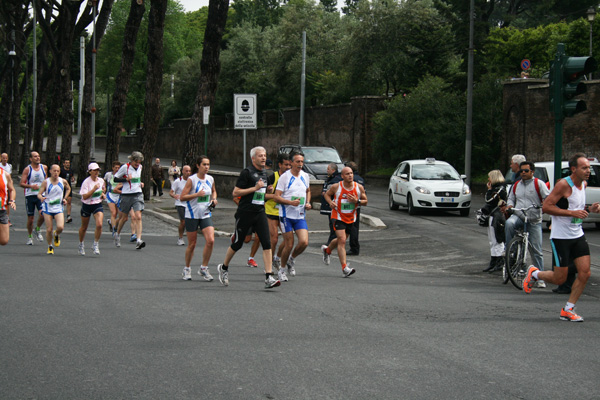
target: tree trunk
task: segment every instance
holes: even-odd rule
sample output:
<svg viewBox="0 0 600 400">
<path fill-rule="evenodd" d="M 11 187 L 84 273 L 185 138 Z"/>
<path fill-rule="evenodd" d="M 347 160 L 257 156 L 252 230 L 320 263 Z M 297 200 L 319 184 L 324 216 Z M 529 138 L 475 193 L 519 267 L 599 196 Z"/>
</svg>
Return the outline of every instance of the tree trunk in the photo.
<svg viewBox="0 0 600 400">
<path fill-rule="evenodd" d="M 59 124 L 60 95 L 53 95 L 50 99 L 50 104 L 48 110 L 48 133 L 46 143 L 46 149 L 45 156 L 43 159 L 43 163 L 50 165 L 56 162 L 56 149 Z M 54 79 L 52 91 L 54 94 L 58 94 L 61 86 L 57 80 L 59 72 L 53 72 Z M 59 65 L 54 65 L 51 70 L 59 69 Z"/>
<path fill-rule="evenodd" d="M 38 47 L 38 74 L 36 108 L 34 125 L 35 129 L 32 130 L 32 136 L 33 140 L 32 149 L 42 154 L 43 147 L 44 123 L 46 118 L 47 100 L 50 87 L 53 83 L 53 79 L 47 60 L 48 47 L 46 42 L 42 41 Z"/>
<path fill-rule="evenodd" d="M 144 113 L 144 129 L 142 135 L 142 152 L 145 156 L 143 164 L 142 175 L 142 180 L 145 184 L 143 192 L 146 200 L 150 199 L 150 176 L 151 168 L 160 121 L 160 105 L 161 91 L 163 76 L 163 39 L 165 18 L 167 6 L 167 0 L 151 0 L 151 6 L 148 21 L 148 50 L 147 57 L 148 61 L 146 79 L 146 89 Z"/>
<path fill-rule="evenodd" d="M 213 106 L 217 87 L 220 70 L 220 61 L 219 59 L 221 42 L 225 28 L 228 12 L 229 0 L 210 0 L 208 16 L 203 47 L 201 66 L 201 75 L 199 87 L 194 106 L 194 110 L 186 136 L 183 158 L 183 165 L 194 165 L 195 159 L 199 154 L 202 142 L 202 115 L 204 106 Z"/>
<path fill-rule="evenodd" d="M 115 92 L 113 93 L 107 134 L 106 145 L 105 165 L 110 166 L 113 160 L 118 160 L 119 154 L 120 137 L 122 130 L 122 125 L 126 109 L 127 99 L 127 95 L 133 70 L 136 42 L 139 29 L 145 10 L 144 4 L 138 5 L 137 0 L 131 0 L 130 10 L 125 30 L 122 52 L 122 59 L 120 68 L 115 81 Z"/>
</svg>

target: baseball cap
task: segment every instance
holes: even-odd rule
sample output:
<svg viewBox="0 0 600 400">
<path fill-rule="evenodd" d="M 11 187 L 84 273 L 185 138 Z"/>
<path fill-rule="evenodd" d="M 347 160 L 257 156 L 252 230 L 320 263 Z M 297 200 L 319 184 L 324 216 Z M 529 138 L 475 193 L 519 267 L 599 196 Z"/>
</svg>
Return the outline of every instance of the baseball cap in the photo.
<svg viewBox="0 0 600 400">
<path fill-rule="evenodd" d="M 98 164 L 94 162 L 93 162 L 88 165 L 88 171 L 94 170 L 97 169 L 99 170 L 100 168 Z"/>
</svg>

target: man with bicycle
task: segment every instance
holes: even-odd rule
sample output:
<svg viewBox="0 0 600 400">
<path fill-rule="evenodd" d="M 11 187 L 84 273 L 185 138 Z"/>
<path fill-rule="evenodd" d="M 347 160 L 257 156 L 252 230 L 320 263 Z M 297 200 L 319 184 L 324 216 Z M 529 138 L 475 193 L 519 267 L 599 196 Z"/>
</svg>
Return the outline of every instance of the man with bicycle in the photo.
<svg viewBox="0 0 600 400">
<path fill-rule="evenodd" d="M 553 258 L 555 269 L 551 271 L 542 271 L 533 266 L 529 267 L 523 286 L 524 293 L 530 293 L 534 282 L 544 280 L 556 284 L 561 284 L 567 279 L 569 264 L 574 261 L 577 271 L 577 277 L 573 285 L 569 299 L 560 314 L 560 319 L 575 322 L 582 322 L 583 318 L 575 313 L 574 308 L 591 274 L 590 267 L 590 254 L 589 247 L 582 228 L 582 222 L 590 212 L 600 213 L 600 203 L 595 203 L 590 206 L 586 206 L 585 190 L 590 173 L 590 163 L 583 153 L 577 153 L 569 159 L 570 176 L 557 182 L 553 190 L 544 203 L 543 211 L 551 215 L 552 219 L 551 237 Z"/>
<path fill-rule="evenodd" d="M 532 205 L 538 206 L 540 208 L 533 208 L 527 211 L 528 222 L 526 227 L 529 234 L 529 240 L 534 266 L 542 272 L 544 269 L 544 265 L 542 249 L 542 212 L 541 207 L 544 200 L 550 193 L 545 183 L 534 176 L 535 167 L 533 162 L 527 161 L 520 162 L 520 172 L 521 180 L 517 181 L 510 189 L 507 204 L 507 208 L 526 208 Z M 522 211 L 516 211 L 507 220 L 505 226 L 505 240 L 507 245 L 514 236 L 516 230 L 524 228 L 524 216 Z M 542 288 L 547 287 L 542 279 L 537 282 L 537 287 Z"/>
</svg>

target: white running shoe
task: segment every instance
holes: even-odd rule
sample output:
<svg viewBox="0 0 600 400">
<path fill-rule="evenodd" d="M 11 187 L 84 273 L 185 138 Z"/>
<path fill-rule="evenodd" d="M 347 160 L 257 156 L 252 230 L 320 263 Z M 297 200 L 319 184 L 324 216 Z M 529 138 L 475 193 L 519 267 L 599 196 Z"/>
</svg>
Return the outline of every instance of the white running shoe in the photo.
<svg viewBox="0 0 600 400">
<path fill-rule="evenodd" d="M 33 245 L 33 242 L 32 237 L 28 237 L 26 244 L 27 245 Z"/>
<path fill-rule="evenodd" d="M 183 280 L 189 281 L 187 280 L 192 280 L 191 273 L 191 268 L 187 267 L 184 267 L 182 272 Z"/>
<path fill-rule="evenodd" d="M 40 229 L 35 229 L 34 231 L 36 235 L 36 239 L 41 242 L 43 241 L 43 237 Z"/>
<path fill-rule="evenodd" d="M 228 275 L 228 271 L 223 269 L 223 264 L 219 264 L 217 268 L 218 270 L 219 276 L 219 280 L 223 286 L 228 286 L 229 284 Z"/>
<path fill-rule="evenodd" d="M 115 246 L 119 248 L 121 247 L 120 238 L 120 233 L 119 235 L 118 233 L 114 235 L 114 240 Z"/>
<path fill-rule="evenodd" d="M 288 259 L 287 266 L 288 270 L 288 274 L 291 276 L 296 276 L 296 272 L 294 267 L 295 265 L 295 260 Z"/>
<path fill-rule="evenodd" d="M 97 243 L 93 243 L 92 248 L 94 256 L 95 255 L 100 255 L 99 247 Z"/>
<path fill-rule="evenodd" d="M 79 246 L 79 255 L 84 256 L 85 256 L 84 244 L 82 243 L 80 243 Z"/>
<path fill-rule="evenodd" d="M 535 287 L 538 288 L 545 288 L 547 287 L 544 281 L 540 280 L 539 280 L 535 283 Z"/>
<path fill-rule="evenodd" d="M 276 270 L 279 270 L 281 265 L 281 263 L 280 259 L 273 259 L 272 263 L 272 267 Z"/>
<path fill-rule="evenodd" d="M 328 254 L 326 250 L 327 250 L 328 246 L 326 245 L 322 245 L 321 248 L 323 255 L 323 260 L 324 264 L 329 265 L 330 265 L 330 254 Z"/>
<path fill-rule="evenodd" d="M 184 242 L 183 238 L 178 238 L 177 243 L 178 246 L 185 246 L 185 242 Z"/>
<path fill-rule="evenodd" d="M 204 267 L 206 268 L 201 268 L 198 270 L 198 274 L 202 276 L 204 279 L 205 280 L 210 282 L 211 281 L 214 279 L 210 273 L 208 267 Z"/>
<path fill-rule="evenodd" d="M 270 276 L 265 280 L 265 287 L 270 289 L 276 287 L 280 285 L 280 281 L 275 279 L 274 279 L 272 275 L 268 275 Z"/>
<path fill-rule="evenodd" d="M 284 268 L 280 268 L 278 272 L 278 278 L 280 282 L 287 282 L 288 280 L 286 273 Z"/>
<path fill-rule="evenodd" d="M 353 268 L 351 268 L 347 265 L 343 270 L 344 277 L 348 277 L 356 272 L 357 271 Z"/>
</svg>

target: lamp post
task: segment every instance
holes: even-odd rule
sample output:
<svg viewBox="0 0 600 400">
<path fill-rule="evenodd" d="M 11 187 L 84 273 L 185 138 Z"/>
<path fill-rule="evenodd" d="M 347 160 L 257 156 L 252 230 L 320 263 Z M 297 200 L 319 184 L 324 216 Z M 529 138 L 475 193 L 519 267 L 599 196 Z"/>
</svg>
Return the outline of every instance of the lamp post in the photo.
<svg viewBox="0 0 600 400">
<path fill-rule="evenodd" d="M 8 127 L 8 139 L 7 143 L 9 143 L 12 138 L 12 121 L 14 102 L 14 59 L 16 55 L 14 39 L 14 30 L 12 35 L 13 43 L 13 49 L 8 52 L 9 59 L 11 60 L 11 95 L 9 112 L 8 121 L 9 122 Z"/>
<path fill-rule="evenodd" d="M 587 18 L 590 24 L 590 28 L 589 51 L 590 58 L 593 54 L 592 48 L 593 38 L 593 22 L 595 18 L 596 12 L 595 8 L 594 7 L 590 7 L 587 11 Z M 591 80 L 592 78 L 592 73 L 590 73 L 588 79 Z"/>
</svg>

